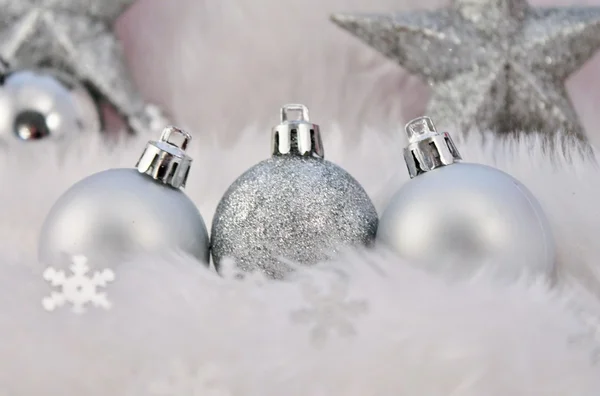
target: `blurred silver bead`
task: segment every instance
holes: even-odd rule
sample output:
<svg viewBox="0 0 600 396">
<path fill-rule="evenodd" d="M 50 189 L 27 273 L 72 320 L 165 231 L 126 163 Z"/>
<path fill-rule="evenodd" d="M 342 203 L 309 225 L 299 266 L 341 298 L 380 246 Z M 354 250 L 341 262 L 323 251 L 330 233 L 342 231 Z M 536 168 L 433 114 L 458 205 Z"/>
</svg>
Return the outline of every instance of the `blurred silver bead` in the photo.
<svg viewBox="0 0 600 396">
<path fill-rule="evenodd" d="M 28 141 L 49 138 L 57 139 L 74 136 L 83 132 L 98 132 L 101 128 L 101 117 L 96 103 L 86 88 L 74 78 L 62 73 L 46 69 L 47 70 L 24 70 L 8 73 L 3 79 L 0 89 L 0 137 L 5 140 L 15 138 Z"/>
<path fill-rule="evenodd" d="M 478 164 L 460 163 L 460 156 L 449 134 L 436 132 L 430 119 L 424 117 L 412 121 L 406 126 L 410 144 L 405 151 L 405 157 L 412 180 L 404 185 L 391 200 L 381 217 L 378 231 L 377 240 L 394 250 L 401 256 L 430 270 L 460 277 L 470 275 L 483 267 L 495 268 L 500 276 L 512 279 L 526 273 L 553 276 L 555 269 L 555 243 L 550 225 L 538 201 L 524 185 L 509 175 L 495 168 Z"/>
<path fill-rule="evenodd" d="M 166 128 L 158 142 L 149 142 L 138 163 L 137 169 L 113 169 L 95 174 L 77 183 L 61 196 L 52 208 L 43 225 L 39 240 L 39 258 L 44 264 L 56 266 L 68 263 L 68 256 L 81 255 L 87 256 L 91 264 L 115 260 L 120 261 L 139 253 L 159 253 L 169 251 L 179 251 L 195 257 L 208 265 L 209 257 L 209 242 L 208 233 L 203 219 L 193 202 L 178 188 L 185 184 L 191 160 L 185 153 L 184 149 L 191 136 L 175 128 Z M 168 141 L 172 134 L 184 135 L 184 142 L 180 147 Z"/>
<path fill-rule="evenodd" d="M 281 123 L 273 128 L 272 139 L 272 157 L 250 168 L 231 185 L 217 207 L 212 226 L 212 255 L 217 270 L 224 257 L 232 258 L 243 271 L 259 269 L 272 278 L 283 278 L 289 267 L 283 263 L 286 259 L 296 263 L 310 265 L 323 261 L 343 247 L 367 245 L 374 241 L 378 219 L 375 208 L 361 185 L 348 173 L 336 165 L 323 159 L 323 149 L 318 125 L 309 122 L 308 111 L 303 105 L 287 105 L 282 108 Z M 298 110 L 301 114 L 298 120 L 291 120 L 288 114 Z"/>
</svg>

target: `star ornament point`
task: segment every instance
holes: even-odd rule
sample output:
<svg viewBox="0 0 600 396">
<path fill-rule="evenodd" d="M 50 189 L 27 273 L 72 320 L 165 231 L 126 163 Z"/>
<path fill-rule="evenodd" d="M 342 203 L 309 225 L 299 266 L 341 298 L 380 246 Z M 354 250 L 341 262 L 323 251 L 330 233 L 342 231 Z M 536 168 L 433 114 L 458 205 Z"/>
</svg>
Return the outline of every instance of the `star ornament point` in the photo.
<svg viewBox="0 0 600 396">
<path fill-rule="evenodd" d="M 442 125 L 457 126 L 465 130 L 476 128 L 482 132 L 489 130 L 502 134 L 521 132 L 540 132 L 552 137 L 561 131 L 586 141 L 584 131 L 564 86 L 565 80 L 591 58 L 600 47 L 600 7 L 532 8 L 523 0 L 456 0 L 448 7 L 440 10 L 382 14 L 333 14 L 330 19 L 336 24 L 400 65 L 409 72 L 419 76 L 432 87 L 433 92 L 427 109 L 428 113 Z"/>
</svg>

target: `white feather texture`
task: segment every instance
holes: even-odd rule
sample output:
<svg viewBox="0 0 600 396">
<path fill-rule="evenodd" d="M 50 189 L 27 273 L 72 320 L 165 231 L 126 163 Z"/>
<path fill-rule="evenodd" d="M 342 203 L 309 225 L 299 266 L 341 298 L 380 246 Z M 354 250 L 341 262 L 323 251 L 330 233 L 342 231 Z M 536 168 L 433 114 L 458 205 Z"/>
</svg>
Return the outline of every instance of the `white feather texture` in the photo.
<svg viewBox="0 0 600 396">
<path fill-rule="evenodd" d="M 116 280 L 103 289 L 113 306 L 109 312 L 93 307 L 79 317 L 64 307 L 50 313 L 42 309 L 41 300 L 53 290 L 42 278 L 43 265 L 35 260 L 36 235 L 46 213 L 61 193 L 79 179 L 102 169 L 134 165 L 147 140 L 140 137 L 108 150 L 92 137 L 63 148 L 48 142 L 12 147 L 0 171 L 5 188 L 0 191 L 0 238 L 2 242 L 0 286 L 0 351 L 3 361 L 0 372 L 0 394 L 21 396 L 142 395 L 283 395 L 322 396 L 326 395 L 531 396 L 600 395 L 600 366 L 594 363 L 600 352 L 599 300 L 588 295 L 600 296 L 597 196 L 600 192 L 600 179 L 596 166 L 575 156 L 571 164 L 560 154 L 552 161 L 545 156 L 534 137 L 517 145 L 489 140 L 485 145 L 476 136 L 457 142 L 465 160 L 495 165 L 519 178 L 539 197 L 555 229 L 560 251 L 560 275 L 558 284 L 550 290 L 543 282 L 522 282 L 508 286 L 495 283 L 485 272 L 462 283 L 446 282 L 382 252 L 350 252 L 333 263 L 298 272 L 297 278 L 288 282 L 270 282 L 253 276 L 245 281 L 234 280 L 230 270 L 222 278 L 188 258 L 167 254 L 163 257 L 141 257 L 131 262 L 113 264 Z M 209 223 L 221 194 L 240 173 L 269 154 L 269 130 L 246 129 L 237 143 L 225 151 L 209 138 L 211 130 L 195 139 L 190 149 L 194 162 L 187 190 Z M 345 145 L 339 127 L 322 125 L 327 157 L 352 173 L 364 186 L 381 210 L 390 194 L 408 178 L 401 155 L 404 140 L 387 138 L 398 134 L 364 130 L 357 145 Z"/>
</svg>

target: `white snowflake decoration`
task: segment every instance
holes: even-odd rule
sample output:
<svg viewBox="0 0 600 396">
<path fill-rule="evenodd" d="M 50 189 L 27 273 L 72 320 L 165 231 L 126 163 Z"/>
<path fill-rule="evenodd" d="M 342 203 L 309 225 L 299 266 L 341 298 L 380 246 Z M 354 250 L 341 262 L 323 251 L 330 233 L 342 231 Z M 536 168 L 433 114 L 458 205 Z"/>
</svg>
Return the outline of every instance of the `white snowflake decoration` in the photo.
<svg viewBox="0 0 600 396">
<path fill-rule="evenodd" d="M 171 362 L 170 367 L 165 376 L 158 380 L 151 383 L 147 390 L 147 394 L 153 396 L 231 396 L 232 394 L 225 386 L 221 374 L 221 370 L 216 366 L 211 364 L 203 365 L 194 369 L 180 361 L 176 360 Z"/>
<path fill-rule="evenodd" d="M 314 323 L 311 333 L 312 341 L 318 346 L 323 345 L 326 341 L 330 332 L 335 332 L 339 335 L 345 337 L 355 335 L 356 331 L 351 319 L 367 312 L 368 307 L 366 301 L 355 300 L 349 301 L 346 300 L 348 289 L 347 285 L 344 281 L 333 282 L 330 293 L 320 293 L 318 289 L 313 285 L 307 283 L 303 285 L 303 293 L 310 307 L 293 312 L 291 315 L 293 321 L 299 323 Z"/>
<path fill-rule="evenodd" d="M 53 311 L 69 302 L 72 306 L 72 311 L 79 314 L 86 312 L 86 305 L 91 304 L 96 307 L 110 309 L 111 305 L 105 293 L 96 291 L 98 287 L 106 287 L 108 283 L 114 281 L 115 277 L 114 272 L 108 269 L 94 272 L 90 278 L 89 274 L 90 270 L 85 256 L 73 256 L 70 268 L 72 275 L 67 276 L 64 271 L 58 271 L 51 267 L 47 268 L 43 274 L 43 278 L 54 287 L 60 287 L 60 292 L 52 292 L 50 296 L 42 299 L 42 306 L 48 311 Z"/>
</svg>

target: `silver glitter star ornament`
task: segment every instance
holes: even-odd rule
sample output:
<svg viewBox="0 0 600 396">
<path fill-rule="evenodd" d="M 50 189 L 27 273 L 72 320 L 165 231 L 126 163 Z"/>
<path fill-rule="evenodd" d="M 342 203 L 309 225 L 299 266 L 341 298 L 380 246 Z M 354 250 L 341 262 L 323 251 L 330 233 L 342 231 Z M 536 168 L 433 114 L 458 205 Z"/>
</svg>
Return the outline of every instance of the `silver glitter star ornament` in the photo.
<svg viewBox="0 0 600 396">
<path fill-rule="evenodd" d="M 328 259 L 330 255 L 345 247 L 368 245 L 374 240 L 378 222 L 377 213 L 369 197 L 360 184 L 348 173 L 336 165 L 325 160 L 319 126 L 310 122 L 307 108 L 302 105 L 286 105 L 281 110 L 281 123 L 272 129 L 272 157 L 250 168 L 231 185 L 220 202 L 213 219 L 211 241 L 213 259 L 217 270 L 224 258 L 233 258 L 243 271 L 259 269 L 272 278 L 281 279 L 289 269 L 285 261 L 309 265 Z M 299 118 L 293 119 L 292 114 L 298 112 Z"/>
<path fill-rule="evenodd" d="M 332 16 L 333 21 L 388 57 L 396 61 L 410 72 L 419 76 L 434 88 L 427 112 L 441 124 L 456 125 L 465 130 L 475 127 L 482 131 L 490 130 L 498 133 L 533 132 L 539 131 L 552 136 L 561 130 L 585 140 L 585 134 L 564 86 L 565 79 L 589 59 L 600 46 L 600 7 L 573 8 L 532 8 L 523 0 L 455 0 L 449 8 L 435 11 L 420 11 L 382 15 L 337 14 Z"/>
<path fill-rule="evenodd" d="M 450 134 L 437 132 L 430 117 L 421 117 L 408 123 L 406 127 L 409 143 L 403 153 L 411 180 L 402 186 L 393 197 L 381 217 L 376 241 L 390 248 L 408 261 L 431 271 L 453 277 L 469 277 L 482 268 L 494 271 L 500 278 L 513 280 L 525 274 L 553 278 L 555 270 L 555 245 L 551 227 L 541 206 L 533 195 L 522 183 L 500 170 L 484 165 L 463 162 Z"/>
<path fill-rule="evenodd" d="M 73 76 L 78 80 L 86 84 L 94 96 L 111 105 L 124 119 L 129 128 L 134 132 L 144 132 L 159 127 L 165 122 L 157 108 L 145 102 L 135 87 L 123 59 L 122 48 L 111 30 L 115 20 L 136 0 L 0 0 L 0 56 L 10 67 L 10 71 L 30 70 L 34 71 L 39 68 L 48 68 Z"/>
<path fill-rule="evenodd" d="M 121 262 L 142 253 L 157 254 L 174 251 L 189 255 L 208 265 L 209 257 L 209 236 L 203 219 L 196 206 L 182 190 L 186 183 L 191 166 L 192 160 L 185 152 L 191 137 L 188 133 L 173 127 L 168 127 L 162 132 L 159 141 L 149 141 L 135 168 L 110 169 L 90 176 L 78 182 L 65 192 L 52 207 L 44 222 L 39 239 L 39 258 L 42 263 L 54 267 L 66 262 L 66 258 L 83 254 L 93 263 L 104 264 Z"/>
</svg>

